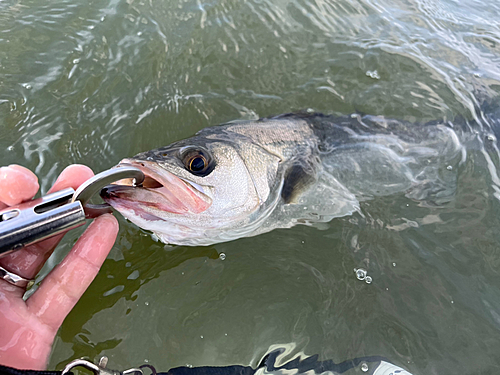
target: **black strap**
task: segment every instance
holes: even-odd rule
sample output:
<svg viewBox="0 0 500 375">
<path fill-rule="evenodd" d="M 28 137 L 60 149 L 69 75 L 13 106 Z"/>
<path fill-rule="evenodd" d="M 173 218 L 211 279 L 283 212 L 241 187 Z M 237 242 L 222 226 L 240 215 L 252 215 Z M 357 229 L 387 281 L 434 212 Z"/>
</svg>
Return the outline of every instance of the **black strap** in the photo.
<svg viewBox="0 0 500 375">
<path fill-rule="evenodd" d="M 388 361 L 384 358 L 379 356 L 363 357 L 357 358 L 336 364 L 332 360 L 318 361 L 318 355 L 311 356 L 303 359 L 297 358 L 289 361 L 281 366 L 276 367 L 277 357 L 285 351 L 281 349 L 279 349 L 267 354 L 256 369 L 248 366 L 237 365 L 218 367 L 213 366 L 191 367 L 177 367 L 164 372 L 155 373 L 155 375 L 253 375 L 259 369 L 264 368 L 268 372 L 276 372 L 282 370 L 295 370 L 298 375 L 312 371 L 317 374 L 320 374 L 329 371 L 335 374 L 342 374 L 349 370 L 358 366 L 363 362 L 369 364 L 371 369 L 367 374 L 371 374 L 381 361 Z M 22 370 L 0 365 L 0 375 L 61 375 L 61 371 L 48 371 Z"/>
<path fill-rule="evenodd" d="M 60 375 L 62 371 L 47 371 L 27 370 L 22 370 L 14 368 L 1 365 L 0 366 L 0 375 Z"/>
<path fill-rule="evenodd" d="M 250 367 L 245 366 L 233 365 L 235 366 L 215 367 L 207 366 L 190 368 L 186 367 L 180 367 L 174 368 L 165 373 L 165 372 L 156 374 L 159 375 L 253 375 L 257 371 Z"/>
<path fill-rule="evenodd" d="M 319 361 L 317 355 L 304 358 L 305 359 L 296 358 L 280 366 L 276 367 L 276 363 L 278 356 L 284 352 L 281 348 L 266 355 L 256 369 L 246 366 L 238 366 L 238 365 L 223 367 L 195 367 L 191 368 L 185 367 L 180 367 L 174 368 L 166 372 L 161 372 L 156 375 L 252 375 L 259 369 L 264 368 L 267 373 L 279 372 L 281 370 L 293 370 L 297 374 L 311 373 L 312 370 L 316 374 L 321 374 L 328 371 L 340 375 L 351 369 L 359 366 L 363 363 L 368 364 L 370 369 L 367 375 L 372 374 L 378 365 L 383 361 L 390 362 L 386 359 L 379 356 L 361 357 L 339 363 L 335 363 L 331 360 Z"/>
</svg>

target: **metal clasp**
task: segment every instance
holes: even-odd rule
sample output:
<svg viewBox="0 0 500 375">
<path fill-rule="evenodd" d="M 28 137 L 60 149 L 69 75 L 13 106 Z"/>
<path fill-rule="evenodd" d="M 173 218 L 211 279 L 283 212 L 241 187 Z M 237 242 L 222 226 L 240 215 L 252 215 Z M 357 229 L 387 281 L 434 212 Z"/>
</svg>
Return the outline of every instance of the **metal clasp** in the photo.
<svg viewBox="0 0 500 375">
<path fill-rule="evenodd" d="M 106 367 L 108 362 L 108 357 L 104 356 L 99 360 L 99 364 L 97 365 L 92 362 L 88 360 L 82 359 L 78 359 L 71 362 L 64 368 L 61 375 L 65 375 L 69 373 L 73 369 L 76 367 L 83 367 L 91 371 L 96 375 L 145 375 L 141 368 L 134 368 L 128 369 L 124 371 L 113 370 Z"/>
<path fill-rule="evenodd" d="M 85 223 L 85 214 L 83 206 L 80 202 L 69 202 L 74 195 L 74 191 L 71 187 L 58 192 L 15 206 L 0 210 L 0 257 L 1 257 L 21 248 L 38 242 L 82 225 Z"/>
<path fill-rule="evenodd" d="M 145 177 L 144 173 L 140 169 L 129 166 L 118 166 L 116 167 L 102 172 L 94 176 L 82 184 L 75 192 L 72 198 L 71 202 L 80 201 L 84 208 L 85 212 L 87 218 L 94 218 L 103 214 L 111 212 L 111 207 L 107 204 L 101 204 L 97 205 L 88 203 L 93 196 L 97 194 L 106 186 L 117 181 L 124 179 L 134 179 L 134 186 L 140 185 L 144 181 Z"/>
<path fill-rule="evenodd" d="M 36 243 L 84 224 L 86 218 L 93 218 L 112 211 L 112 207 L 107 204 L 94 205 L 89 203 L 90 199 L 97 194 L 106 186 L 114 182 L 128 178 L 134 179 L 136 186 L 142 183 L 145 177 L 141 169 L 126 166 L 109 169 L 96 175 L 81 185 L 76 191 L 71 188 L 66 189 L 11 207 L 0 210 L 0 258 L 23 247 Z"/>
</svg>

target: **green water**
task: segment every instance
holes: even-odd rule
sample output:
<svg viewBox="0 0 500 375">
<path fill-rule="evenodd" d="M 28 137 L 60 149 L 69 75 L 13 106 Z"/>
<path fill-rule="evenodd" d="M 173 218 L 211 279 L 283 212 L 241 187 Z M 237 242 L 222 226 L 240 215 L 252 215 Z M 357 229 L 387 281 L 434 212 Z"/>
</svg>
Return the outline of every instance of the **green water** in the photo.
<svg viewBox="0 0 500 375">
<path fill-rule="evenodd" d="M 95 172 L 109 168 L 124 157 L 174 142 L 207 126 L 235 119 L 248 119 L 307 108 L 332 114 L 367 113 L 416 122 L 458 118 L 482 120 L 478 105 L 487 97 L 494 98 L 500 87 L 500 5 L 497 0 L 187 0 L 67 1 L 5 0 L 0 2 L 0 130 L 1 164 L 19 163 L 36 171 L 45 192 L 63 168 L 70 163 L 88 164 Z M 299 227 L 208 247 L 165 247 L 122 218 L 119 237 L 99 276 L 60 328 L 49 367 L 61 369 L 70 359 L 108 355 L 112 367 L 126 368 L 148 362 L 163 370 L 179 365 L 257 365 L 262 357 L 275 347 L 287 348 L 286 360 L 302 353 L 340 362 L 357 356 L 382 355 L 415 374 L 494 374 L 500 372 L 500 262 L 498 153 L 480 147 L 470 152 L 458 171 L 458 190 L 452 201 L 437 208 L 407 199 L 403 194 L 367 201 L 356 215 L 334 220 L 322 229 Z M 46 274 L 69 250 L 80 232 L 68 235 L 42 273 Z M 353 269 L 363 267 L 373 279 L 371 285 L 357 279 Z"/>
</svg>

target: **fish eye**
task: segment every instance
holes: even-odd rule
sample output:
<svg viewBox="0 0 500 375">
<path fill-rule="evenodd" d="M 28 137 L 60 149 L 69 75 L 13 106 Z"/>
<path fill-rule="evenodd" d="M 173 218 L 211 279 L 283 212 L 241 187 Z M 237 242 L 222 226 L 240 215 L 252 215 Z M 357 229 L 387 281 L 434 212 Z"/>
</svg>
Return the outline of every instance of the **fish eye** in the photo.
<svg viewBox="0 0 500 375">
<path fill-rule="evenodd" d="M 208 154 L 201 150 L 191 150 L 183 155 L 183 162 L 186 169 L 193 174 L 199 176 L 203 177 L 207 175 L 213 170 L 214 166 Z"/>
<path fill-rule="evenodd" d="M 206 160 L 202 155 L 192 157 L 189 161 L 189 167 L 190 171 L 197 172 L 199 172 L 206 168 L 207 164 L 208 164 Z"/>
</svg>

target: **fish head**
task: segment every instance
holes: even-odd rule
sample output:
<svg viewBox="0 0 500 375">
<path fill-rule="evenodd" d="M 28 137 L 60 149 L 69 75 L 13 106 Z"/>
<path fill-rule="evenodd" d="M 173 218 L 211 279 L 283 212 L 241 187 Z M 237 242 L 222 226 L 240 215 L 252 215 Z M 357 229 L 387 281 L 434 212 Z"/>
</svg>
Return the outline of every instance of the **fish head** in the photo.
<svg viewBox="0 0 500 375">
<path fill-rule="evenodd" d="M 256 145 L 241 144 L 223 139 L 209 139 L 205 137 L 196 136 L 161 148 L 139 154 L 131 158 L 123 159 L 119 165 L 127 165 L 139 168 L 145 174 L 145 181 L 136 188 L 131 180 L 122 180 L 105 188 L 101 194 L 104 200 L 129 220 L 143 229 L 151 231 L 161 240 L 166 243 L 185 245 L 206 245 L 243 236 L 234 234 L 255 220 L 260 208 L 265 205 L 275 181 L 278 159 L 271 155 L 263 155 L 269 159 L 264 161 L 261 154 L 266 153 Z"/>
</svg>

